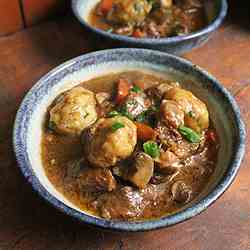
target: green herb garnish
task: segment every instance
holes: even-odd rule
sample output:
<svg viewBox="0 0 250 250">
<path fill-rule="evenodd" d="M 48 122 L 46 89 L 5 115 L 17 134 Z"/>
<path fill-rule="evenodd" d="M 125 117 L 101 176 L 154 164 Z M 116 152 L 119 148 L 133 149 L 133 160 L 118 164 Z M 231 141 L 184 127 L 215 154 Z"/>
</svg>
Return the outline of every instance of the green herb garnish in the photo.
<svg viewBox="0 0 250 250">
<path fill-rule="evenodd" d="M 146 123 L 150 123 L 153 127 L 155 119 L 155 115 L 158 111 L 159 113 L 159 108 L 155 106 L 151 106 L 149 109 L 143 112 L 137 116 L 135 120 L 139 122 Z"/>
<path fill-rule="evenodd" d="M 193 111 L 189 111 L 188 114 L 192 119 L 193 117 L 194 119 L 195 115 Z"/>
<path fill-rule="evenodd" d="M 86 118 L 90 115 L 88 112 L 86 112 L 83 118 L 85 119 Z"/>
<path fill-rule="evenodd" d="M 184 126 L 180 126 L 178 129 L 178 131 L 182 134 L 184 138 L 188 140 L 189 142 L 194 143 L 199 143 L 201 138 L 200 135 L 190 128 Z"/>
<path fill-rule="evenodd" d="M 114 111 L 109 112 L 107 115 L 107 117 L 111 118 L 117 116 L 121 115 L 120 114 L 119 112 L 114 110 Z"/>
<path fill-rule="evenodd" d="M 114 123 L 111 127 L 112 131 L 114 132 L 121 128 L 124 128 L 125 126 L 125 125 L 119 122 Z"/>
<path fill-rule="evenodd" d="M 110 29 L 106 30 L 106 32 L 111 33 L 113 32 L 113 28 L 108 28 Z"/>
<path fill-rule="evenodd" d="M 128 110 L 127 105 L 124 105 L 120 107 L 119 112 L 122 116 L 125 116 L 131 120 L 133 120 L 134 119 L 132 115 Z"/>
<path fill-rule="evenodd" d="M 148 117 L 147 116 L 147 112 L 145 112 L 147 111 L 143 112 L 137 116 L 135 120 L 138 122 L 144 123 L 145 122 L 146 122 Z"/>
<path fill-rule="evenodd" d="M 157 2 L 154 0 L 147 0 L 148 3 L 152 5 L 153 5 Z"/>
<path fill-rule="evenodd" d="M 142 89 L 139 87 L 135 85 L 131 88 L 132 93 L 133 92 L 138 93 L 142 92 Z"/>
<path fill-rule="evenodd" d="M 159 147 L 156 142 L 152 141 L 148 141 L 144 143 L 143 146 L 144 152 L 149 155 L 153 158 L 155 158 L 159 157 L 160 153 L 160 151 Z"/>
<path fill-rule="evenodd" d="M 51 130 L 55 130 L 56 128 L 56 123 L 53 121 L 49 121 L 48 126 L 49 129 Z"/>
</svg>

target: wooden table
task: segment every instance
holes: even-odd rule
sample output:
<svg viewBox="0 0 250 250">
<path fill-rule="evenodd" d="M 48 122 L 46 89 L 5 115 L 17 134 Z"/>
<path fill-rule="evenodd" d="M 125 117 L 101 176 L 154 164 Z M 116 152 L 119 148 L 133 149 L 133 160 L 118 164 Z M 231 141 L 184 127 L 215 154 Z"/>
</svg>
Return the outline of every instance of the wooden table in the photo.
<svg viewBox="0 0 250 250">
<path fill-rule="evenodd" d="M 33 249 L 44 250 L 75 250 L 79 249 L 94 250 L 138 250 L 142 249 L 151 250 L 250 250 L 250 169 L 249 136 L 247 142 L 247 152 L 239 174 L 230 189 L 211 207 L 200 215 L 184 223 L 162 230 L 143 233 L 117 233 L 103 232 L 77 223 L 48 205 L 34 193 L 21 174 L 17 166 L 11 144 L 12 128 L 16 111 L 23 97 L 30 87 L 44 74 L 55 66 L 72 57 L 101 48 L 71 17 L 48 22 L 24 31 L 0 39 L 0 197 L 0 250 L 13 249 L 29 250 Z M 185 55 L 189 59 L 206 69 L 218 78 L 233 94 L 241 107 L 243 117 L 248 129 L 250 128 L 250 28 L 243 10 L 233 11 L 225 24 L 206 45 Z"/>
</svg>

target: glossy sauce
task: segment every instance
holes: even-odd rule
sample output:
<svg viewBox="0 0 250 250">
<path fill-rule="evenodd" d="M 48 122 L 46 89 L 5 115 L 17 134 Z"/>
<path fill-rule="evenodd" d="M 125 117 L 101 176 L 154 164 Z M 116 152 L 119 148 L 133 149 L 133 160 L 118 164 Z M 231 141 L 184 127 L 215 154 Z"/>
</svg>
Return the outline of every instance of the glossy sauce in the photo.
<svg viewBox="0 0 250 250">
<path fill-rule="evenodd" d="M 91 204 L 99 194 L 93 194 L 86 192 L 80 192 L 75 182 L 70 181 L 68 182 L 66 177 L 67 173 L 68 163 L 81 159 L 83 155 L 83 148 L 80 141 L 80 138 L 60 135 L 57 134 L 48 129 L 45 124 L 42 139 L 42 161 L 47 176 L 56 189 L 64 195 L 71 202 L 81 209 L 97 216 L 100 216 L 99 211 L 94 208 Z M 218 147 L 218 142 L 216 145 L 208 144 L 202 152 L 185 159 L 185 170 L 175 175 L 170 175 L 166 177 L 168 181 L 159 185 L 157 185 L 159 190 L 164 190 L 164 194 L 157 198 L 157 203 L 153 204 L 144 210 L 142 218 L 134 218 L 134 220 L 149 219 L 149 218 L 160 217 L 164 215 L 174 213 L 184 206 L 171 200 L 170 190 L 169 185 L 174 181 L 185 179 L 186 184 L 190 185 L 193 191 L 192 196 L 192 200 L 197 197 L 207 184 L 211 176 L 214 171 L 217 157 Z M 166 82 L 168 81 L 166 79 L 136 71 L 134 71 L 116 74 L 112 74 L 98 78 L 83 83 L 80 85 L 96 93 L 106 91 L 112 93 L 113 87 L 117 80 L 122 77 L 134 81 L 143 81 L 147 88 L 157 83 Z M 117 185 L 122 186 L 123 182 Z"/>
</svg>

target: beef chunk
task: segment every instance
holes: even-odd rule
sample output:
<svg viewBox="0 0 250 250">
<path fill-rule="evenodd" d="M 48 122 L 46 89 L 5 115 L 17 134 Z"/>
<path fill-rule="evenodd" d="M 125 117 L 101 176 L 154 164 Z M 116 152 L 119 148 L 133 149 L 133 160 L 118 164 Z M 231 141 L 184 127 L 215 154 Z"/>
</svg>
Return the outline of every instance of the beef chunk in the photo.
<svg viewBox="0 0 250 250">
<path fill-rule="evenodd" d="M 148 185 L 147 188 L 139 190 L 138 189 L 127 186 L 118 189 L 111 193 L 107 193 L 102 195 L 95 201 L 93 205 L 99 210 L 101 216 L 107 219 L 134 219 L 140 217 L 143 213 L 146 207 L 151 205 L 156 202 L 157 198 L 162 192 L 161 190 L 158 190 L 158 187 L 153 185 Z"/>
<path fill-rule="evenodd" d="M 109 191 L 111 191 L 115 189 L 117 184 L 115 179 L 112 174 L 111 171 L 105 168 L 98 168 L 84 167 L 81 171 L 77 178 L 77 182 L 80 190 L 92 192 Z"/>
<path fill-rule="evenodd" d="M 164 151 L 162 150 L 160 154 L 160 157 L 156 160 L 157 164 L 157 169 L 160 173 L 165 174 L 173 174 L 178 171 L 182 166 L 179 159 L 178 158 L 173 152 L 169 151 Z"/>
<path fill-rule="evenodd" d="M 156 129 L 156 130 L 158 134 L 158 138 L 164 149 L 172 152 L 180 159 L 184 159 L 196 153 L 202 144 L 203 138 L 202 139 L 200 143 L 190 143 L 184 139 L 183 139 L 181 135 L 178 131 L 177 129 L 169 128 L 161 123 L 159 123 Z"/>
</svg>

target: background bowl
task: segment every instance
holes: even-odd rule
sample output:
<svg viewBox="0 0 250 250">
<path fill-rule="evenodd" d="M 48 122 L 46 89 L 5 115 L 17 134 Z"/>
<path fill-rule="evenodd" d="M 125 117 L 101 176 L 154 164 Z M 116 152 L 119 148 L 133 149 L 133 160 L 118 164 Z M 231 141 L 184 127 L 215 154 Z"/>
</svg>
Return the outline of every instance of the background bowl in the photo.
<svg viewBox="0 0 250 250">
<path fill-rule="evenodd" d="M 167 38 L 154 39 L 146 38 L 141 39 L 130 37 L 113 34 L 96 28 L 89 24 L 89 16 L 91 11 L 100 0 L 72 0 L 72 6 L 73 12 L 78 20 L 89 30 L 91 31 L 96 35 L 108 41 L 113 41 L 113 46 L 144 48 L 163 51 L 173 54 L 181 54 L 201 45 L 208 41 L 211 35 L 221 24 L 225 17 L 227 13 L 228 6 L 226 0 L 208 0 L 204 1 L 206 13 L 209 23 L 206 27 L 196 32 L 186 35 Z"/>
<path fill-rule="evenodd" d="M 65 213 L 83 222 L 103 228 L 122 231 L 138 231 L 149 230 L 169 226 L 186 220 L 198 214 L 204 210 L 216 200 L 229 187 L 237 173 L 244 153 L 245 143 L 245 129 L 240 117 L 240 113 L 238 107 L 233 98 L 217 80 L 197 66 L 183 59 L 164 53 L 149 50 L 135 49 L 114 49 L 84 55 L 71 60 L 61 65 L 44 76 L 28 93 L 22 103 L 16 117 L 13 135 L 14 148 L 19 165 L 25 177 L 32 185 L 34 189 L 47 201 Z M 42 126 L 47 108 L 58 94 L 86 80 L 109 73 L 119 72 L 126 70 L 142 70 L 148 72 L 152 72 L 181 82 L 186 88 L 191 90 L 208 105 L 210 115 L 218 133 L 221 145 L 216 170 L 208 184 L 199 197 L 178 213 L 157 219 L 140 222 L 126 222 L 107 220 L 92 216 L 81 210 L 74 205 L 55 189 L 48 179 L 44 171 L 41 160 L 41 138 Z"/>
</svg>

